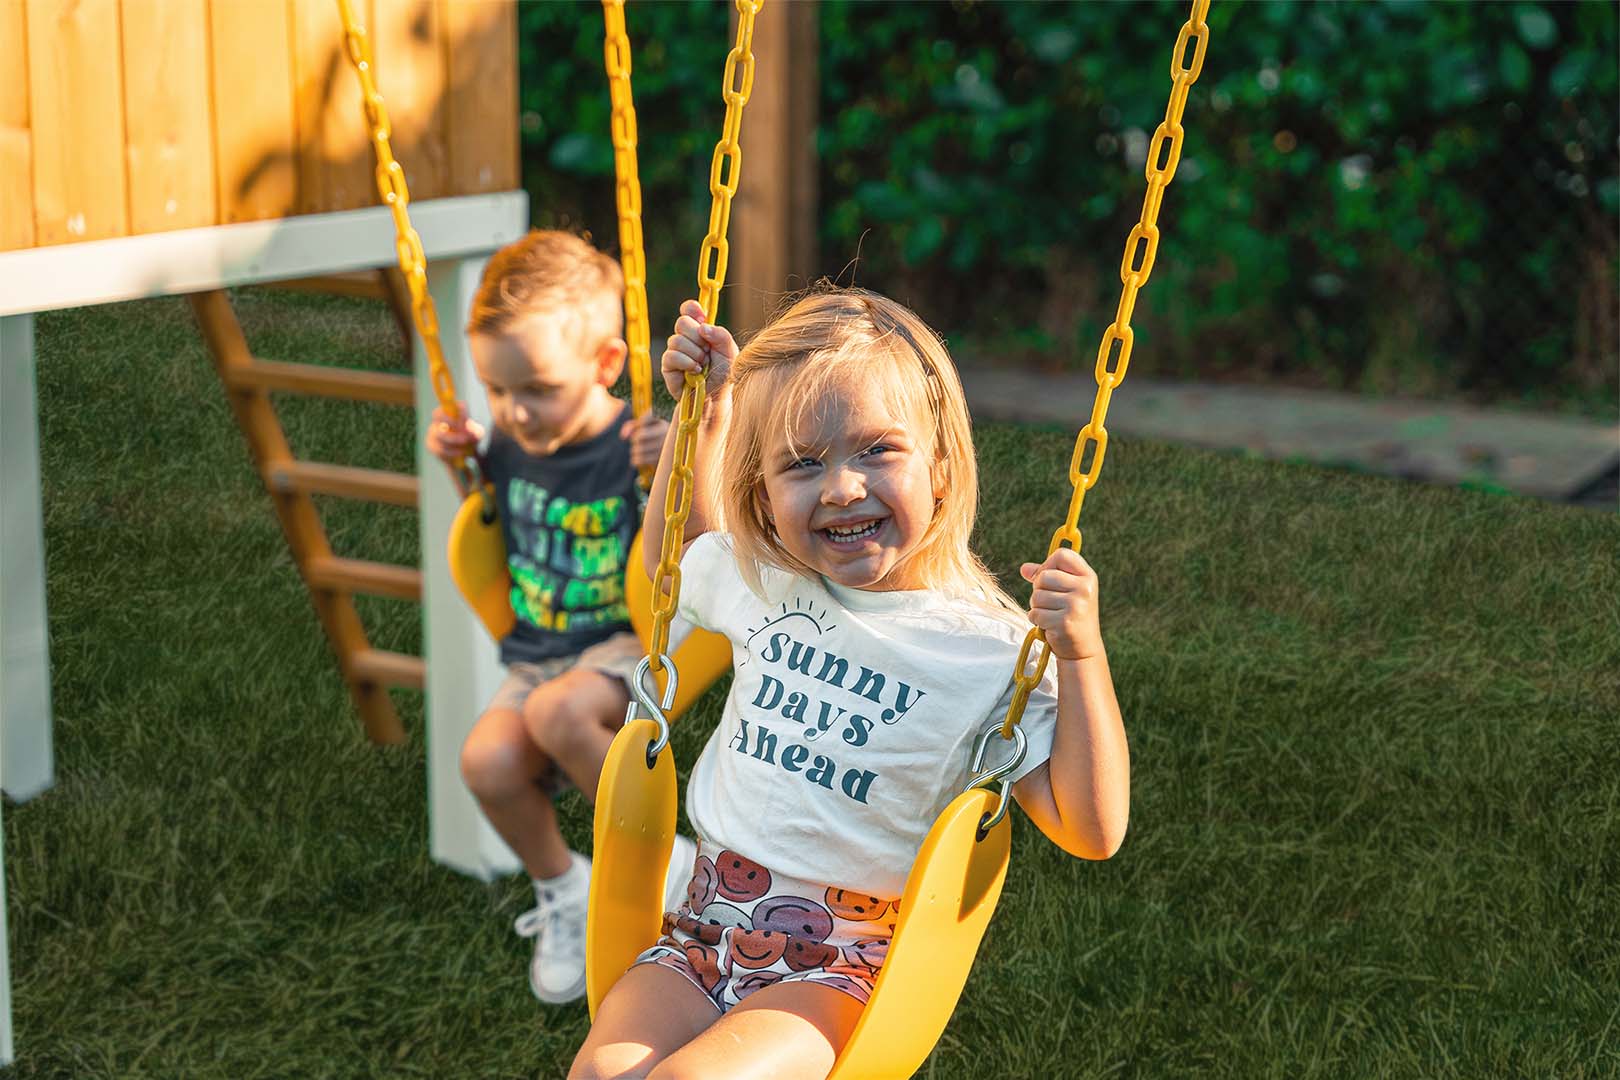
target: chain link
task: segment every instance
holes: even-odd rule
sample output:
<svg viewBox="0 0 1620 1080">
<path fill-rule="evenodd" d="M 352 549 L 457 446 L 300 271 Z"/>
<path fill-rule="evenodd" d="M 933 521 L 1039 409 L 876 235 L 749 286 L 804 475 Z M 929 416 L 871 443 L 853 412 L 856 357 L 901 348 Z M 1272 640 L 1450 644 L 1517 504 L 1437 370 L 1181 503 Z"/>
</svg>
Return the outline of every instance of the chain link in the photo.
<svg viewBox="0 0 1620 1080">
<path fill-rule="evenodd" d="M 396 230 L 396 255 L 410 293 L 413 316 L 428 359 L 431 385 L 441 408 L 452 423 L 461 416 L 451 372 L 444 358 L 435 306 L 427 286 L 425 253 L 420 237 L 409 220 L 408 209 L 410 198 L 404 171 L 393 155 L 390 142 L 392 132 L 385 104 L 374 79 L 375 66 L 366 32 L 356 18 L 349 0 L 337 0 L 345 36 L 345 51 L 360 81 L 364 110 L 376 159 L 375 180 L 380 199 L 391 211 Z M 450 465 L 465 493 L 482 489 L 473 458 L 459 454 Z"/>
<path fill-rule="evenodd" d="M 1137 296 L 1152 271 L 1160 234 L 1156 223 L 1163 197 L 1179 163 L 1184 133 L 1181 121 L 1191 86 L 1201 74 L 1208 38 L 1207 16 L 1210 0 L 1193 0 L 1190 17 L 1179 32 L 1169 68 L 1173 84 L 1164 119 L 1153 134 L 1146 163 L 1147 191 L 1138 223 L 1129 234 L 1121 264 L 1122 292 L 1113 323 L 1105 330 L 1098 352 L 1095 375 L 1098 386 L 1090 419 L 1077 435 L 1068 475 L 1073 488 L 1065 521 L 1053 535 L 1047 555 L 1066 545 L 1079 552 L 1082 538 L 1078 523 L 1085 493 L 1098 482 L 1107 444 L 1106 414 L 1112 391 L 1124 380 L 1135 335 L 1129 324 Z M 1042 630 L 1032 627 L 1027 633 L 1016 662 L 1015 689 L 1000 733 L 1011 739 L 1031 692 L 1039 685 L 1051 655 Z M 1191 64 L 1183 64 L 1188 44 L 1196 41 Z"/>
<path fill-rule="evenodd" d="M 614 150 L 621 264 L 624 280 L 624 300 L 633 414 L 638 417 L 644 416 L 652 406 L 652 382 L 644 239 L 641 219 L 642 197 L 638 174 L 636 116 L 633 103 L 631 51 L 624 15 L 624 0 L 602 0 L 605 28 L 604 55 L 612 108 L 611 134 Z M 644 488 L 650 483 L 652 469 L 644 467 L 640 472 Z"/>
<path fill-rule="evenodd" d="M 710 173 L 711 213 L 699 260 L 699 299 L 708 322 L 714 322 L 727 268 L 727 233 L 732 199 L 737 190 L 742 158 L 739 142 L 743 110 L 751 93 L 755 69 L 752 47 L 755 18 L 764 0 L 736 0 L 738 19 L 736 41 L 726 60 L 723 94 L 726 110 L 722 136 L 715 149 Z M 664 505 L 665 525 L 659 565 L 654 578 L 653 620 L 649 650 L 655 675 L 662 670 L 657 658 L 668 652 L 668 631 L 678 599 L 680 583 L 679 559 L 686 524 L 691 508 L 696 437 L 705 397 L 705 376 L 688 372 L 676 412 L 676 433 L 673 467 Z"/>
</svg>

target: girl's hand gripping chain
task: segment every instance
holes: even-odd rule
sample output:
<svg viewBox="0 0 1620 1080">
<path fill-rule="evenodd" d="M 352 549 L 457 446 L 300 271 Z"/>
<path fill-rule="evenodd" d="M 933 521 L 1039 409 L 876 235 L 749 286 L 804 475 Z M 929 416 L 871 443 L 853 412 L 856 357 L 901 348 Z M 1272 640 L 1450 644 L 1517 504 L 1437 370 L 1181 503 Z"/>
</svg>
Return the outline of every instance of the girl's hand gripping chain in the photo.
<svg viewBox="0 0 1620 1080">
<path fill-rule="evenodd" d="M 1079 553 L 1067 548 L 1058 548 L 1041 564 L 1023 563 L 1020 574 L 1033 584 L 1029 616 L 1031 622 L 1043 631 L 1052 656 L 1062 660 L 1084 660 L 1102 654 L 1104 648 L 1098 619 L 1098 579 L 1095 572 Z"/>
<path fill-rule="evenodd" d="M 713 396 L 725 382 L 738 349 L 730 333 L 723 327 L 705 322 L 704 310 L 697 300 L 688 300 L 682 304 L 674 332 L 668 339 L 661 363 L 662 372 L 669 394 L 678 400 L 683 392 L 685 373 L 706 373 L 706 394 Z"/>
</svg>

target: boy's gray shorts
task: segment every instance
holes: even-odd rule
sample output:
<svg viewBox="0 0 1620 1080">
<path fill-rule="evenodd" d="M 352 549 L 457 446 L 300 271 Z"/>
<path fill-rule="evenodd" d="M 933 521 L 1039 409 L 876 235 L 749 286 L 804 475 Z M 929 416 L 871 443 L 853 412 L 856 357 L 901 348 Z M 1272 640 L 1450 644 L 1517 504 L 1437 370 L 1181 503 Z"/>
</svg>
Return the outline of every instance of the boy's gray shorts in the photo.
<svg viewBox="0 0 1620 1080">
<path fill-rule="evenodd" d="M 538 662 L 517 662 L 508 666 L 506 675 L 488 704 L 485 712 L 501 708 L 522 713 L 527 698 L 539 686 L 577 668 L 599 671 L 622 682 L 628 694 L 633 683 L 635 669 L 644 655 L 640 641 L 634 633 L 621 632 L 576 654 L 551 658 Z M 553 768 L 536 780 L 542 790 L 553 797 L 573 786 L 560 770 Z"/>
</svg>

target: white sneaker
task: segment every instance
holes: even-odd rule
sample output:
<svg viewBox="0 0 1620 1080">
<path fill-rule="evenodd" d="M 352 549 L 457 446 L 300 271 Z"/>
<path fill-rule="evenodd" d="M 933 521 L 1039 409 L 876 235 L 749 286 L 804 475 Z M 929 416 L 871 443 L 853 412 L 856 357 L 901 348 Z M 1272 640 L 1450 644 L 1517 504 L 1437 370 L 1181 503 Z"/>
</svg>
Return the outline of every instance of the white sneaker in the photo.
<svg viewBox="0 0 1620 1080">
<path fill-rule="evenodd" d="M 675 912 L 688 900 L 688 888 L 694 872 L 697 853 L 697 843 L 692 839 L 677 833 L 675 839 L 665 881 L 665 912 Z"/>
<path fill-rule="evenodd" d="M 518 916 L 513 929 L 521 936 L 536 939 L 529 973 L 530 989 L 540 1001 L 551 1004 L 565 1003 L 583 997 L 586 988 L 585 959 L 589 884 L 591 861 L 575 852 L 570 870 L 555 878 L 533 882 L 537 907 Z"/>
</svg>

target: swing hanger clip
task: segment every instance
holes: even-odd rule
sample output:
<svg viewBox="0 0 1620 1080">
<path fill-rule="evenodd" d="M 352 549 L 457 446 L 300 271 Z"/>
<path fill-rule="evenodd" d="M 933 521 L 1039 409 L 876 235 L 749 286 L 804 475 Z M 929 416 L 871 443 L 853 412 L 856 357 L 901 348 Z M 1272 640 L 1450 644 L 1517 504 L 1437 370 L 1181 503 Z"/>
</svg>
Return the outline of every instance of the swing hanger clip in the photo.
<svg viewBox="0 0 1620 1080">
<path fill-rule="evenodd" d="M 971 761 L 972 778 L 965 790 L 996 785 L 1000 794 L 996 808 L 981 821 L 977 836 L 981 839 L 1006 816 L 1009 804 L 1011 781 L 1007 779 L 1021 764 L 1027 752 L 1027 737 L 1021 727 L 1014 725 L 1010 739 L 1013 743 L 1012 751 L 1003 761 L 987 769 L 985 763 L 991 737 L 1001 734 L 1001 726 L 993 725 L 985 729 L 976 740 Z"/>
<path fill-rule="evenodd" d="M 647 746 L 646 763 L 649 769 L 654 768 L 658 756 L 669 743 L 670 729 L 667 713 L 672 709 L 678 685 L 678 672 L 672 659 L 668 654 L 658 653 L 659 664 L 668 674 L 668 680 L 661 702 L 656 698 L 656 682 L 649 687 L 647 679 L 651 672 L 652 654 L 645 655 L 636 667 L 632 683 L 633 699 L 627 707 L 626 724 L 635 719 L 638 705 L 658 728 L 657 738 Z"/>
</svg>

